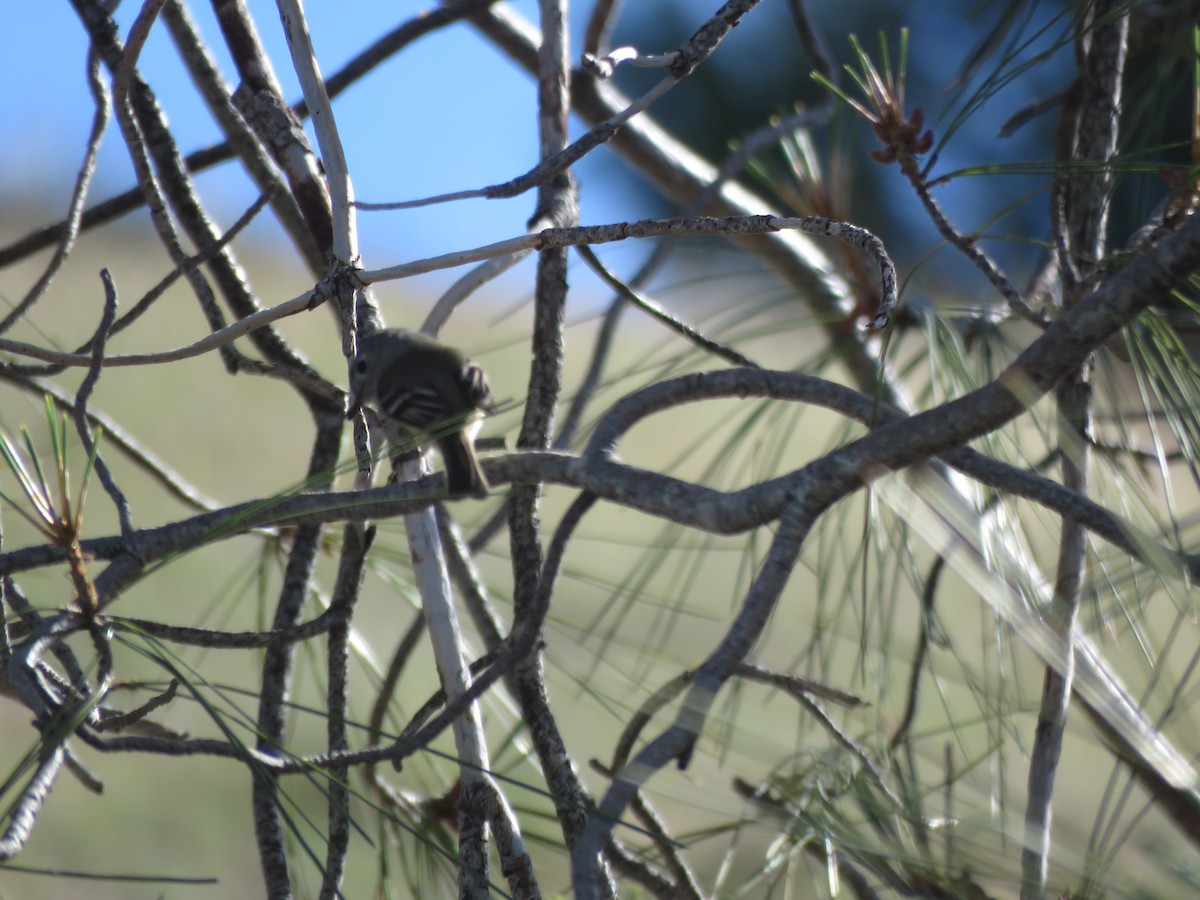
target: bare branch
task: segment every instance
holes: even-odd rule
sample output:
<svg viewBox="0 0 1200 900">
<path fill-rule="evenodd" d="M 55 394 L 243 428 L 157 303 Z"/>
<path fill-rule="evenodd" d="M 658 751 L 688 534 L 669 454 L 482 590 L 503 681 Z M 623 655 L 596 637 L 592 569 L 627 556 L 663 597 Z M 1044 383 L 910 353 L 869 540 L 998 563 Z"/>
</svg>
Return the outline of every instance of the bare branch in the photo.
<svg viewBox="0 0 1200 900">
<path fill-rule="evenodd" d="M 105 269 L 101 271 L 101 278 L 104 284 L 105 296 L 100 323 L 92 340 L 92 363 L 75 397 L 75 418 L 76 428 L 85 451 L 90 456 L 94 455 L 94 466 L 97 474 L 117 509 L 122 536 L 128 537 L 134 530 L 128 500 L 118 486 L 103 458 L 95 448 L 87 413 L 87 401 L 99 377 L 106 341 L 114 321 L 117 307 L 117 293 L 109 272 Z"/>
<path fill-rule="evenodd" d="M 22 299 L 0 321 L 0 335 L 22 319 L 45 292 L 72 250 L 79 233 L 84 214 L 84 206 L 95 170 L 99 147 L 108 123 L 111 98 L 108 87 L 100 73 L 100 60 L 94 51 L 89 53 L 87 63 L 89 88 L 96 106 L 83 162 L 77 175 L 65 222 L 55 250 L 43 273 Z"/>
<path fill-rule="evenodd" d="M 686 41 L 670 53 L 651 58 L 650 66 L 670 68 L 671 73 L 645 94 L 574 143 L 544 157 L 537 167 L 525 174 L 504 184 L 398 203 L 358 203 L 362 209 L 406 209 L 437 203 L 476 197 L 496 198 L 515 197 L 533 188 L 547 186 L 554 177 L 566 171 L 593 149 L 611 140 L 630 119 L 651 106 L 712 53 L 721 41 L 760 0 L 729 0 Z"/>
</svg>

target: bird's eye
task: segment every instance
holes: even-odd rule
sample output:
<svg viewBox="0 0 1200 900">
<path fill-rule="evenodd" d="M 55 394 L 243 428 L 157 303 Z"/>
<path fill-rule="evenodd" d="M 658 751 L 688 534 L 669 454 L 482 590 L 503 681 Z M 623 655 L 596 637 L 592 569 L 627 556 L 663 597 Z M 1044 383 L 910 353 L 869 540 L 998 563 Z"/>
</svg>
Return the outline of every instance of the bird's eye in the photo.
<svg viewBox="0 0 1200 900">
<path fill-rule="evenodd" d="M 354 372 L 360 376 L 366 373 L 369 367 L 366 359 L 360 357 L 354 361 Z"/>
</svg>

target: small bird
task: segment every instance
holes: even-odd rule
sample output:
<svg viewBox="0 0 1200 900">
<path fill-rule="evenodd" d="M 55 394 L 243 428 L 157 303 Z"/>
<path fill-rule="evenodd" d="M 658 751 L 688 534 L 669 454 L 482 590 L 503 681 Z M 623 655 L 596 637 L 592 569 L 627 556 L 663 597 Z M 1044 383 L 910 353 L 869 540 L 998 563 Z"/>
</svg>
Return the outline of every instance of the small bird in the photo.
<svg viewBox="0 0 1200 900">
<path fill-rule="evenodd" d="M 353 416 L 363 404 L 375 405 L 382 417 L 437 442 L 445 464 L 449 495 L 486 496 L 489 486 L 474 451 L 473 441 L 482 425 L 483 415 L 494 407 L 493 399 L 483 369 L 456 350 L 422 334 L 402 329 L 387 329 L 374 332 L 360 341 L 357 354 L 351 364 L 348 418 Z"/>
</svg>

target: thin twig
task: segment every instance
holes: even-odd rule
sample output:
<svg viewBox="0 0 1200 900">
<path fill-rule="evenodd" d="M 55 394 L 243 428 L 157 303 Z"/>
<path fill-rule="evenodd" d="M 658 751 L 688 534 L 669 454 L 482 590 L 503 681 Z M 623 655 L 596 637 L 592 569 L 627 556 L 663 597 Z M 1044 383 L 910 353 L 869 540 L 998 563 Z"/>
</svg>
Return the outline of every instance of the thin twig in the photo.
<svg viewBox="0 0 1200 900">
<path fill-rule="evenodd" d="M 665 824 L 657 812 L 646 799 L 644 792 L 638 791 L 631 802 L 631 808 L 642 824 L 675 879 L 670 885 L 670 892 L 667 896 L 702 900 L 704 895 L 696 881 L 695 876 L 681 854 L 679 843 L 671 837 Z M 615 773 L 597 760 L 591 760 L 591 768 L 610 780 Z M 610 855 L 606 847 L 606 858 Z"/>
<path fill-rule="evenodd" d="M 377 270 L 362 270 L 356 277 L 364 284 L 407 277 L 524 250 L 537 250 L 666 235 L 733 235 L 766 234 L 788 229 L 830 236 L 872 253 L 880 267 L 883 302 L 880 310 L 889 309 L 896 299 L 896 271 L 881 241 L 869 232 L 854 225 L 818 217 L 782 218 L 771 216 L 739 216 L 714 218 L 698 217 L 567 228 L 552 228 L 478 248 Z M 190 345 L 165 352 L 111 356 L 104 360 L 104 366 L 125 366 L 167 362 L 194 357 L 229 344 L 238 337 L 257 333 L 272 321 L 307 310 L 330 289 L 320 286 L 271 308 L 258 310 Z M 92 357 L 78 353 L 61 353 L 18 341 L 0 339 L 0 350 L 67 366 L 89 366 Z M 307 372 L 308 365 L 296 367 Z"/>
<path fill-rule="evenodd" d="M 645 416 L 689 402 L 720 397 L 761 397 L 817 404 L 864 422 L 876 422 L 887 435 L 872 438 L 868 446 L 879 447 L 911 430 L 932 441 L 925 428 L 856 391 L 812 376 L 753 369 L 732 369 L 681 376 L 640 390 L 618 403 L 598 424 L 582 459 L 555 452 L 522 452 L 487 457 L 484 463 L 490 482 L 545 480 L 589 490 L 616 503 L 716 533 L 736 533 L 765 524 L 779 515 L 788 481 L 777 479 L 727 493 L 627 466 L 606 457 L 621 435 Z M 433 504 L 442 494 L 442 475 L 369 490 L 255 500 L 137 532 L 130 539 L 98 538 L 81 541 L 83 550 L 98 559 L 119 559 L 129 548 L 146 562 L 260 527 L 340 522 L 353 518 L 391 517 Z M 1200 579 L 1200 559 L 1161 546 L 1094 502 L 1073 494 L 1045 477 L 1008 466 L 961 446 L 946 450 L 930 442 L 927 450 L 941 453 L 952 465 L 981 482 L 1033 500 L 1061 514 L 1084 521 L 1091 530 L 1167 575 Z M 63 561 L 62 550 L 44 545 L 0 553 L 0 574 L 9 574 Z M 946 418 L 963 427 L 963 410 L 972 406 L 969 398 L 922 414 L 926 418 Z M 125 585 L 107 572 L 97 582 L 106 584 L 102 596 Z M 910 465 L 913 459 L 890 455 L 888 447 L 880 447 L 891 464 Z M 656 497 L 656 490 L 670 485 L 671 498 Z M 863 450 L 861 443 L 843 448 L 839 453 Z M 961 440 L 956 431 L 945 438 L 953 445 Z M 1058 354 L 1059 347 L 1048 345 L 1047 353 Z"/>
<path fill-rule="evenodd" d="M 225 80 L 186 4 L 173 1 L 165 6 L 162 14 L 178 53 L 209 110 L 227 139 L 226 147 L 243 163 L 249 176 L 271 203 L 276 218 L 290 237 L 314 278 L 324 273 L 327 264 L 323 249 L 318 246 L 293 194 L 263 145 L 233 102 L 236 92 Z"/>
<path fill-rule="evenodd" d="M 85 452 L 90 456 L 94 453 L 94 467 L 102 484 L 112 499 L 117 511 L 122 536 L 128 537 L 134 530 L 128 500 L 115 481 L 101 454 L 96 450 L 88 419 L 87 402 L 99 378 L 106 341 L 114 320 L 117 306 L 117 293 L 109 271 L 102 268 L 100 276 L 104 286 L 105 298 L 100 323 L 92 340 L 92 363 L 76 395 L 74 412 L 76 428 Z"/>
<path fill-rule="evenodd" d="M 652 317 L 702 350 L 738 366 L 759 367 L 757 363 L 733 349 L 705 336 L 698 330 L 667 311 L 660 305 L 624 284 L 609 271 L 587 245 L 579 245 L 575 250 L 594 272 L 624 300 Z"/>
<path fill-rule="evenodd" d="M 1052 800 L 1075 673 L 1074 634 L 1086 580 L 1087 534 L 1084 524 L 1066 517 L 1061 523 L 1059 552 L 1054 588 L 1047 614 L 1050 624 L 1065 636 L 1071 648 L 1066 667 L 1047 666 L 1028 775 L 1028 800 L 1025 816 L 1025 847 L 1022 854 L 1022 900 L 1042 900 L 1047 894 L 1051 839 Z M 1078 78 L 1082 88 L 1079 112 L 1065 126 L 1073 129 L 1070 142 L 1074 159 L 1107 163 L 1117 149 L 1123 75 L 1128 44 L 1129 8 L 1110 0 L 1103 0 L 1089 7 L 1080 23 L 1075 45 L 1082 62 Z M 1068 306 L 1080 302 L 1071 280 L 1075 276 L 1092 277 L 1107 247 L 1107 226 L 1114 172 L 1103 165 L 1093 173 L 1075 175 L 1067 184 L 1064 229 L 1065 246 L 1076 259 L 1077 268 L 1064 272 L 1063 303 Z M 1090 432 L 1092 399 L 1091 360 L 1083 360 L 1056 385 L 1055 395 L 1059 410 L 1059 447 L 1062 452 L 1063 487 L 1082 497 L 1089 491 Z"/>
<path fill-rule="evenodd" d="M 649 107 L 667 93 L 713 52 L 721 41 L 760 0 L 729 0 L 686 41 L 674 50 L 655 58 L 654 65 L 670 68 L 670 74 L 644 94 L 580 139 L 543 159 L 534 169 L 506 183 L 397 203 L 357 203 L 360 208 L 373 210 L 406 209 L 439 203 L 480 197 L 493 198 L 515 197 L 529 190 L 549 185 L 555 177 L 565 172 L 588 153 L 611 140 L 627 122 Z"/>
<path fill-rule="evenodd" d="M 55 783 L 65 761 L 67 748 L 60 743 L 40 758 L 36 771 L 13 806 L 8 818 L 8 824 L 0 840 L 0 862 L 11 859 L 22 851 L 31 833 L 40 811 Z"/>
<path fill-rule="evenodd" d="M 96 52 L 90 51 L 87 63 L 89 89 L 92 94 L 95 110 L 83 160 L 76 178 L 68 210 L 56 248 L 43 273 L 26 294 L 0 322 L 0 335 L 22 319 L 45 292 L 72 250 L 79 233 L 84 214 L 84 206 L 95 171 L 100 144 L 109 121 L 109 108 L 111 97 L 108 87 L 100 73 L 100 60 Z"/>
<path fill-rule="evenodd" d="M 135 709 L 124 712 L 105 715 L 93 726 L 96 732 L 119 731 L 139 723 L 149 714 L 173 701 L 176 695 L 179 681 L 172 678 L 167 689 Z"/>
<path fill-rule="evenodd" d="M 459 0 L 436 9 L 425 11 L 382 36 L 354 57 L 327 79 L 326 84 L 330 97 L 335 97 L 412 42 L 438 29 L 463 19 L 499 0 Z M 0 249 L 0 267 L 7 266 L 62 240 L 69 223 L 61 222 L 40 229 Z M 82 218 L 82 231 L 97 227 L 142 206 L 143 196 L 139 188 L 134 188 L 98 204 L 85 212 Z M 232 144 L 227 141 L 192 152 L 183 159 L 185 170 L 195 174 L 231 159 L 236 154 Z M 308 115 L 306 104 L 301 101 L 290 108 L 300 120 Z M 170 26 L 173 4 L 163 11 Z"/>
<path fill-rule="evenodd" d="M 939 555 L 930 569 L 922 590 L 922 614 L 917 645 L 910 667 L 909 685 L 905 710 L 898 725 L 889 741 L 889 749 L 894 751 L 899 744 L 907 739 L 912 725 L 915 720 L 920 692 L 920 685 L 930 644 L 933 625 L 933 610 L 941 575 L 945 568 L 946 560 L 945 556 Z"/>
<path fill-rule="evenodd" d="M 103 430 L 106 443 L 118 449 L 139 468 L 160 484 L 170 495 L 195 510 L 210 511 L 218 507 L 218 503 L 204 495 L 141 445 L 117 423 L 105 414 L 88 409 L 87 416 L 91 424 Z M 52 382 L 30 377 L 13 375 L 0 371 L 0 377 L 28 392 L 40 396 L 49 396 L 57 407 L 74 416 L 76 406 L 73 398 Z"/>
<path fill-rule="evenodd" d="M 627 764 L 622 767 L 597 808 L 589 815 L 586 828 L 572 850 L 572 875 L 577 897 L 591 900 L 600 895 L 603 882 L 599 865 L 600 852 L 631 799 L 654 772 L 674 760 L 682 767 L 687 765 L 717 692 L 733 672 L 735 666 L 744 661 L 766 624 L 790 575 L 801 546 L 814 521 L 801 502 L 792 502 L 784 512 L 765 560 L 724 637 L 697 671 L 673 724 L 652 740 Z"/>
<path fill-rule="evenodd" d="M 338 613 L 338 620 L 330 630 L 326 654 L 328 679 L 327 692 L 327 752 L 332 755 L 349 749 L 347 730 L 349 693 L 348 670 L 350 643 L 350 620 L 361 590 L 367 553 L 374 535 L 374 530 L 365 531 L 359 523 L 348 523 L 343 530 L 342 548 L 329 611 Z M 340 897 L 339 887 L 343 875 L 349 850 L 350 828 L 350 793 L 348 787 L 349 767 L 335 766 L 328 771 L 328 834 L 325 864 L 323 868 L 321 896 L 327 898 Z"/>
</svg>

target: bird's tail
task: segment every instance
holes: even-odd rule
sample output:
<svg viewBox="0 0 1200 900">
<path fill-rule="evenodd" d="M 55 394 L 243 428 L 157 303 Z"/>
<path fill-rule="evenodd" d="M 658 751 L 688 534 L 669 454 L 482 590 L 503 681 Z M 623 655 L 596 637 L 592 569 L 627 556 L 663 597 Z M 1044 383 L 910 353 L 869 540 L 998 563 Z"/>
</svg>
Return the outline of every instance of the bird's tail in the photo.
<svg viewBox="0 0 1200 900">
<path fill-rule="evenodd" d="M 461 432 L 439 440 L 439 447 L 445 463 L 448 492 L 451 496 L 469 496 L 482 497 L 487 495 L 489 485 L 466 434 Z"/>
</svg>

